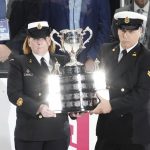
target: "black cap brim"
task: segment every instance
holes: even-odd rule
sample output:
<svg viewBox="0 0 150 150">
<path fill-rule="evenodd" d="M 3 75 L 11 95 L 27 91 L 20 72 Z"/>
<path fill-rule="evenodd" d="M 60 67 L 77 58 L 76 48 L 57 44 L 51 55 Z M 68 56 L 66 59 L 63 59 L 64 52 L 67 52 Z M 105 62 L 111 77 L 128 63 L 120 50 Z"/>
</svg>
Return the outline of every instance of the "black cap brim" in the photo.
<svg viewBox="0 0 150 150">
<path fill-rule="evenodd" d="M 50 35 L 50 29 L 46 27 L 44 27 L 41 29 L 35 28 L 29 29 L 27 35 L 28 33 L 28 37 L 29 36 L 36 39 L 43 38 L 44 38 Z"/>
<path fill-rule="evenodd" d="M 138 30 L 140 26 L 134 26 L 130 25 L 132 26 L 125 25 L 121 25 L 117 27 L 122 30 Z"/>
<path fill-rule="evenodd" d="M 124 30 L 122 29 L 131 30 L 136 30 L 140 28 L 138 27 L 141 27 L 143 23 L 143 20 L 139 19 L 135 19 L 123 18 L 119 18 L 117 21 L 117 25 L 119 29 Z"/>
</svg>

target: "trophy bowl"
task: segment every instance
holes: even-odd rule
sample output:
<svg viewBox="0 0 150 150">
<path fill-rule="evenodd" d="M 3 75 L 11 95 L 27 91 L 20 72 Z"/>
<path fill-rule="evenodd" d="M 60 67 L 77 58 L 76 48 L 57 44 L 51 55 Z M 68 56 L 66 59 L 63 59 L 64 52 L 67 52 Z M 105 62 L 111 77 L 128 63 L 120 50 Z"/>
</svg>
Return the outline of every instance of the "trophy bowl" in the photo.
<svg viewBox="0 0 150 150">
<path fill-rule="evenodd" d="M 68 66 L 82 65 L 81 63 L 77 61 L 76 56 L 80 53 L 85 49 L 85 44 L 89 42 L 89 41 L 92 37 L 93 32 L 92 31 L 89 27 L 85 27 L 87 28 L 84 30 L 81 29 L 81 28 L 74 30 L 65 29 L 60 31 L 60 32 L 61 33 L 57 32 L 54 28 L 50 35 L 52 41 L 58 46 L 61 51 L 66 51 L 70 56 L 70 62 L 65 65 Z M 61 43 L 60 45 L 54 38 L 55 33 L 60 39 Z M 89 31 L 89 36 L 83 43 L 83 38 Z"/>
</svg>

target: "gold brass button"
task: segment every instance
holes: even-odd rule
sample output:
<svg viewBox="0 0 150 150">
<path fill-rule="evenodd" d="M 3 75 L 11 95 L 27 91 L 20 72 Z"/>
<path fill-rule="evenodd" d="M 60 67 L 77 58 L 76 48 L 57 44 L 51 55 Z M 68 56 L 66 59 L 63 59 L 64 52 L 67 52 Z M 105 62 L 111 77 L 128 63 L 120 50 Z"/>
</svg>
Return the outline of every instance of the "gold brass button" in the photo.
<svg viewBox="0 0 150 150">
<path fill-rule="evenodd" d="M 123 113 L 122 115 L 121 113 L 121 117 L 124 117 Z"/>
<path fill-rule="evenodd" d="M 23 100 L 20 96 L 20 99 L 19 97 L 16 103 L 17 106 L 22 106 L 23 104 Z"/>
<path fill-rule="evenodd" d="M 42 119 L 44 117 L 41 115 L 39 115 L 39 119 Z"/>
<path fill-rule="evenodd" d="M 123 88 L 121 88 L 121 92 L 124 92 L 126 90 Z"/>
<path fill-rule="evenodd" d="M 43 93 L 38 93 L 39 96 L 43 95 L 41 94 Z"/>
</svg>

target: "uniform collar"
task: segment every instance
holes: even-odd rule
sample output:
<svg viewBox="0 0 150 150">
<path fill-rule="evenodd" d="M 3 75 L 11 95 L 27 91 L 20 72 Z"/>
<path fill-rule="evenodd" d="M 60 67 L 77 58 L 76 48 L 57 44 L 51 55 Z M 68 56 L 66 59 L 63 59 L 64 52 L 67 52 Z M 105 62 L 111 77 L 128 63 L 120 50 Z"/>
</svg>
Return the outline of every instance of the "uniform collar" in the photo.
<svg viewBox="0 0 150 150">
<path fill-rule="evenodd" d="M 41 58 L 43 57 L 47 65 L 49 66 L 50 59 L 50 55 L 48 51 L 45 55 L 41 56 L 34 53 L 33 54 L 35 58 L 36 58 L 39 63 L 40 65 L 41 63 Z"/>
<path fill-rule="evenodd" d="M 138 43 L 138 41 L 136 44 L 131 47 L 127 49 L 126 48 L 127 53 L 131 51 Z M 119 45 L 120 49 L 120 53 L 123 53 L 121 52 L 125 49 L 124 48 L 123 49 L 120 43 Z"/>
</svg>

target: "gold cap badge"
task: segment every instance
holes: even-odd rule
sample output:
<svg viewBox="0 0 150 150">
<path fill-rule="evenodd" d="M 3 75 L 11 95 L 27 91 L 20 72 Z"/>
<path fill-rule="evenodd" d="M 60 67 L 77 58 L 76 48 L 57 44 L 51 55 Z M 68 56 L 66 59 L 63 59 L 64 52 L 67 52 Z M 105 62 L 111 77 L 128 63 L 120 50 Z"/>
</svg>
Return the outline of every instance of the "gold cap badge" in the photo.
<svg viewBox="0 0 150 150">
<path fill-rule="evenodd" d="M 23 103 L 23 99 L 21 98 L 19 98 L 16 103 L 18 107 L 19 106 L 22 106 Z"/>
<path fill-rule="evenodd" d="M 124 21 L 127 25 L 130 21 L 131 20 L 127 17 L 125 17 Z"/>
<path fill-rule="evenodd" d="M 38 29 L 42 29 L 42 25 L 39 23 L 37 26 Z"/>
</svg>

